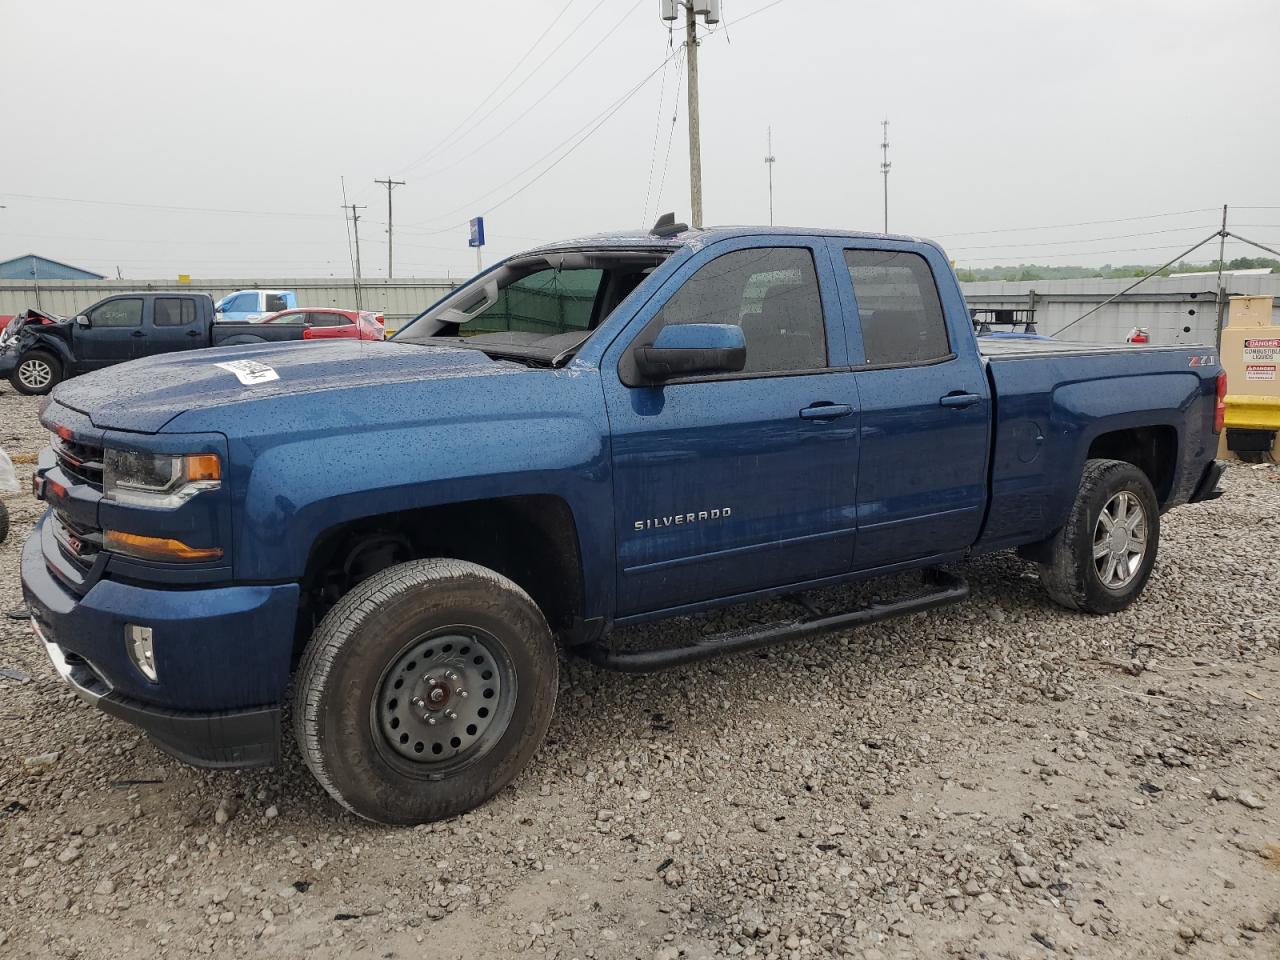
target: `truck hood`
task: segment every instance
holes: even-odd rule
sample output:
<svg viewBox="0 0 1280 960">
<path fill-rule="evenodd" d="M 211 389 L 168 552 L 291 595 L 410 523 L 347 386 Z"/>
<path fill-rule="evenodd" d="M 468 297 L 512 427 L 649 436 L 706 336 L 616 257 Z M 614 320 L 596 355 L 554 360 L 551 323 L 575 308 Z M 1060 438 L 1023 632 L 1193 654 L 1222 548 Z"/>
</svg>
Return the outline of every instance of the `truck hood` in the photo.
<svg viewBox="0 0 1280 960">
<path fill-rule="evenodd" d="M 519 364 L 491 360 L 479 350 L 351 340 L 300 342 L 205 349 L 155 356 L 99 370 L 57 385 L 52 399 L 89 417 L 95 426 L 104 429 L 156 433 L 174 418 L 188 411 L 284 395 L 412 381 L 512 374 L 527 369 Z M 231 370 L 219 364 L 234 364 Z"/>
</svg>

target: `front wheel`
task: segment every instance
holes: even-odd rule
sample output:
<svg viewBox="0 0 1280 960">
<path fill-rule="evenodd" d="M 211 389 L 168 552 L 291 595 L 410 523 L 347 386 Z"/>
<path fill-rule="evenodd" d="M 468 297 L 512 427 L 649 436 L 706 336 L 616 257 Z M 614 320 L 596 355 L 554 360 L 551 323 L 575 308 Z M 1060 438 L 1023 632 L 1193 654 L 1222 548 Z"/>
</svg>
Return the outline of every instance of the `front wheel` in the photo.
<svg viewBox="0 0 1280 960">
<path fill-rule="evenodd" d="M 1133 464 L 1123 461 L 1098 459 L 1085 462 L 1081 485 L 1066 524 L 1048 541 L 1048 558 L 1039 563 L 1040 577 L 1050 597 L 1063 607 L 1099 614 L 1113 613 L 1125 608 L 1141 594 L 1154 567 L 1159 541 L 1160 523 L 1159 504 L 1147 475 Z"/>
<path fill-rule="evenodd" d="M 322 786 L 345 807 L 367 819 L 390 824 L 416 824 L 450 817 L 470 810 L 508 785 L 530 760 L 549 727 L 557 692 L 558 662 L 550 631 L 538 607 L 518 585 L 489 569 L 464 561 L 436 559 L 397 564 L 360 583 L 326 615 L 305 651 L 296 680 L 293 713 L 296 734 L 304 760 Z"/>
<path fill-rule="evenodd" d="M 20 359 L 10 378 L 11 383 L 18 392 L 27 395 L 46 395 L 62 378 L 62 366 L 58 359 L 51 354 L 37 350 L 24 354 Z"/>
</svg>

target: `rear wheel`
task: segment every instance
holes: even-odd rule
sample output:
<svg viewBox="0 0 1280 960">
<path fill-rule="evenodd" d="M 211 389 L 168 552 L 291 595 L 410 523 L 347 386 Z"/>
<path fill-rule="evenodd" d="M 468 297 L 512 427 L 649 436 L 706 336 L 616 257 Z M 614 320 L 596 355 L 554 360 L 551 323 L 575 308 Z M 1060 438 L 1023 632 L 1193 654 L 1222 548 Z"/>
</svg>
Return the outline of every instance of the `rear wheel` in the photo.
<svg viewBox="0 0 1280 960">
<path fill-rule="evenodd" d="M 397 564 L 360 583 L 329 612 L 308 645 L 296 681 L 293 717 L 302 755 L 316 778 L 335 799 L 360 816 L 384 823 L 413 824 L 450 817 L 474 808 L 508 784 L 526 765 L 544 737 L 556 701 L 558 664 L 550 630 L 534 602 L 514 582 L 474 563 L 440 559 Z"/>
<path fill-rule="evenodd" d="M 1129 462 L 1099 459 L 1086 461 L 1079 492 L 1066 524 L 1049 540 L 1048 558 L 1039 564 L 1041 580 L 1051 598 L 1064 607 L 1102 614 L 1123 610 L 1141 594 L 1152 571 L 1158 550 L 1160 518 L 1158 502 L 1147 475 Z"/>
<path fill-rule="evenodd" d="M 46 395 L 62 378 L 62 365 L 56 357 L 43 351 L 32 351 L 22 356 L 10 377 L 11 383 L 18 392 L 28 395 Z"/>
</svg>

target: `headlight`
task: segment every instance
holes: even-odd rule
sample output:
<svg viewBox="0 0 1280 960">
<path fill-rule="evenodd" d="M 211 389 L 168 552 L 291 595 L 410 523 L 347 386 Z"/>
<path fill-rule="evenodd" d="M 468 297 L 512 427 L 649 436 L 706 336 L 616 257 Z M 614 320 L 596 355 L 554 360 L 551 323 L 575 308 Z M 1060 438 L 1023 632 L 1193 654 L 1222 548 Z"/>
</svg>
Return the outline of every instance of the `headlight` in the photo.
<svg viewBox="0 0 1280 960">
<path fill-rule="evenodd" d="M 217 454 L 166 455 L 107 449 L 104 456 L 104 490 L 106 497 L 117 502 L 164 508 L 177 507 L 201 491 L 218 489 L 221 481 L 221 464 Z"/>
</svg>

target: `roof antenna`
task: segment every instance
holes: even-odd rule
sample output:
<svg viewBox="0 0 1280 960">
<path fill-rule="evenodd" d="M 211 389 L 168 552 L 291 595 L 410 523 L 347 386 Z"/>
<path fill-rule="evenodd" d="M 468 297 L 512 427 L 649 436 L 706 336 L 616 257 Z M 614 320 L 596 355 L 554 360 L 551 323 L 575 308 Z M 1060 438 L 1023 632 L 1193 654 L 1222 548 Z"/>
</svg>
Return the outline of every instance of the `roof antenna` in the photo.
<svg viewBox="0 0 1280 960">
<path fill-rule="evenodd" d="M 651 236 L 663 238 L 673 236 L 689 229 L 688 224 L 676 222 L 674 212 L 669 212 L 660 216 L 650 231 Z"/>
</svg>

